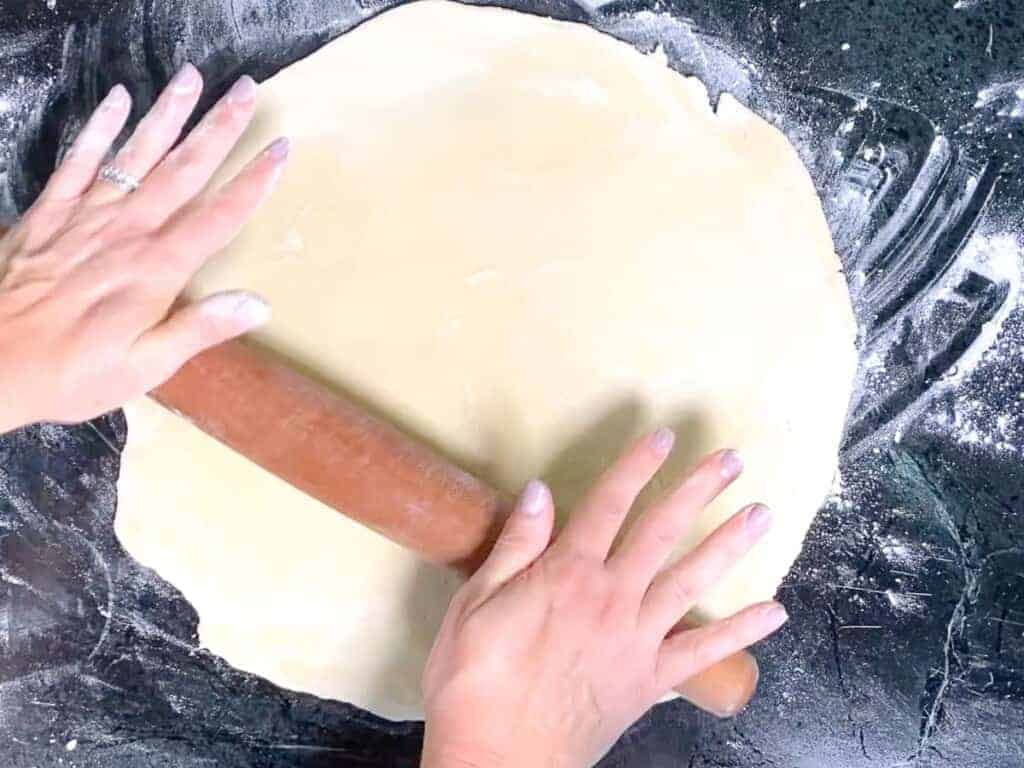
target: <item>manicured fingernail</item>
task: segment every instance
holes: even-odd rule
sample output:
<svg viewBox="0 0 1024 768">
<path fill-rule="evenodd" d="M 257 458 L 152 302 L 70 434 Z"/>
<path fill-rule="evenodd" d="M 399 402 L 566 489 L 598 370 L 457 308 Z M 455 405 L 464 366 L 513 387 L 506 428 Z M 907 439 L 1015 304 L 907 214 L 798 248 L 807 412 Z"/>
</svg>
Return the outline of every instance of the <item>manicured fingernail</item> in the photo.
<svg viewBox="0 0 1024 768">
<path fill-rule="evenodd" d="M 746 516 L 745 525 L 748 532 L 753 535 L 759 535 L 769 528 L 772 520 L 772 514 L 770 509 L 766 506 L 762 504 L 754 504 L 748 510 Z"/>
<path fill-rule="evenodd" d="M 250 102 L 255 98 L 256 88 L 255 81 L 247 75 L 244 75 L 237 80 L 228 93 L 228 101 L 235 104 L 241 104 Z"/>
<path fill-rule="evenodd" d="M 290 140 L 286 137 L 281 137 L 272 143 L 267 149 L 267 155 L 275 161 L 281 161 L 288 157 L 290 150 Z"/>
<path fill-rule="evenodd" d="M 520 508 L 523 514 L 531 517 L 539 515 L 544 509 L 550 496 L 550 493 L 547 487 L 543 482 L 536 480 L 531 480 L 526 486 L 522 494 L 520 501 Z"/>
<path fill-rule="evenodd" d="M 230 317 L 240 321 L 243 326 L 250 329 L 263 325 L 269 321 L 271 313 L 270 305 L 261 297 L 255 294 L 243 291 L 226 293 L 210 298 L 206 307 L 206 311 L 225 317 Z"/>
<path fill-rule="evenodd" d="M 191 93 L 195 90 L 199 83 L 199 73 L 195 66 L 190 63 L 186 63 L 177 72 L 170 82 L 168 86 L 175 95 L 183 95 Z"/>
<path fill-rule="evenodd" d="M 109 91 L 107 95 L 101 103 L 100 108 L 104 110 L 120 110 L 128 104 L 129 96 L 127 89 L 123 84 L 117 84 Z"/>
<path fill-rule="evenodd" d="M 774 628 L 778 628 L 788 621 L 789 616 L 784 606 L 779 603 L 773 602 L 766 605 L 762 608 L 762 614 L 766 624 L 772 625 Z"/>
<path fill-rule="evenodd" d="M 737 452 L 733 450 L 727 450 L 721 455 L 720 462 L 720 468 L 722 476 L 727 479 L 734 479 L 743 471 L 743 461 Z"/>
<path fill-rule="evenodd" d="M 670 428 L 662 427 L 655 431 L 651 438 L 651 447 L 658 455 L 667 456 L 670 452 L 674 444 L 675 438 L 674 432 Z"/>
<path fill-rule="evenodd" d="M 263 298 L 254 294 L 245 294 L 236 306 L 233 314 L 248 327 L 253 328 L 264 325 L 269 321 L 271 314 L 270 306 Z"/>
</svg>

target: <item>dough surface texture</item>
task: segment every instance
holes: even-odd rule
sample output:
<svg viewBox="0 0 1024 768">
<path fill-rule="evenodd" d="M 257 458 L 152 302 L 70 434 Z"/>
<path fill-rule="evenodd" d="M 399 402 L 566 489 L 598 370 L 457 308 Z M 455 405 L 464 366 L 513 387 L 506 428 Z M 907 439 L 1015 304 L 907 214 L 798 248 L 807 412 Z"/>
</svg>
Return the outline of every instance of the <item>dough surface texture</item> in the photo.
<svg viewBox="0 0 1024 768">
<path fill-rule="evenodd" d="M 279 188 L 233 246 L 203 269 L 189 289 L 195 295 L 244 286 L 270 298 L 275 318 L 259 338 L 511 493 L 535 475 L 549 480 L 561 508 L 568 509 L 629 438 L 662 423 L 678 430 L 676 457 L 655 484 L 662 490 L 703 453 L 722 447 L 738 448 L 748 466 L 743 476 L 699 521 L 685 548 L 746 502 L 761 500 L 775 509 L 775 529 L 701 604 L 706 615 L 719 616 L 774 595 L 832 481 L 856 362 L 854 321 L 840 266 L 811 180 L 784 136 L 726 94 L 713 112 L 702 84 L 587 27 L 505 11 L 426 0 L 386 12 L 259 85 L 257 118 L 216 182 L 220 183 L 278 134 L 291 136 L 294 149 Z M 200 643 L 232 664 L 283 686 L 348 701 L 393 719 L 420 716 L 419 675 L 457 578 L 416 561 L 416 557 L 294 490 L 147 400 L 130 404 L 116 530 L 127 550 L 179 588 L 200 613 Z"/>
</svg>

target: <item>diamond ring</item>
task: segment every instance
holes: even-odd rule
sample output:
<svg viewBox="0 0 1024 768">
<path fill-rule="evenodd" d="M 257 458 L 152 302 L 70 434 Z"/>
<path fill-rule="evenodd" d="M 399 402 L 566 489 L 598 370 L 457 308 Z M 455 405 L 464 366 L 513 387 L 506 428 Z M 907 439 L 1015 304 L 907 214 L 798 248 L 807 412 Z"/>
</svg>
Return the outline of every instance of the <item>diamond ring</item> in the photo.
<svg viewBox="0 0 1024 768">
<path fill-rule="evenodd" d="M 111 164 L 104 164 L 99 171 L 99 178 L 110 182 L 114 184 L 126 193 L 134 192 L 140 186 L 141 181 L 137 178 L 117 168 Z"/>
</svg>

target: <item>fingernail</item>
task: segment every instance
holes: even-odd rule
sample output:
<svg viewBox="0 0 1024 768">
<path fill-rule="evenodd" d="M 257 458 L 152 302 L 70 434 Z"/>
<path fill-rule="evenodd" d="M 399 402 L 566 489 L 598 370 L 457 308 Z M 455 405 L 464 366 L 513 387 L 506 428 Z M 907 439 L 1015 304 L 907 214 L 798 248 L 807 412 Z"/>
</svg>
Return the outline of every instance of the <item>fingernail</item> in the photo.
<svg viewBox="0 0 1024 768">
<path fill-rule="evenodd" d="M 722 476 L 727 479 L 734 479 L 743 471 L 743 461 L 737 452 L 733 450 L 726 450 L 722 455 L 720 459 L 720 468 Z"/>
<path fill-rule="evenodd" d="M 239 104 L 251 102 L 255 98 L 256 86 L 255 82 L 249 75 L 244 75 L 237 80 L 228 93 L 228 101 L 235 104 Z"/>
<path fill-rule="evenodd" d="M 651 447 L 658 455 L 667 456 L 670 452 L 674 444 L 675 438 L 674 432 L 670 428 L 662 427 L 655 431 L 651 438 Z"/>
<path fill-rule="evenodd" d="M 773 626 L 773 628 L 778 628 L 788 621 L 789 616 L 785 608 L 781 603 L 773 602 L 766 605 L 762 610 L 762 614 L 766 623 Z"/>
<path fill-rule="evenodd" d="M 520 508 L 523 514 L 531 517 L 539 515 L 544 509 L 548 500 L 550 493 L 546 486 L 543 482 L 536 480 L 531 480 L 526 486 L 521 496 L 520 503 Z"/>
<path fill-rule="evenodd" d="M 290 140 L 286 137 L 281 137 L 272 143 L 267 149 L 267 155 L 275 161 L 281 161 L 288 157 L 290 150 Z"/>
<path fill-rule="evenodd" d="M 117 84 L 109 91 L 107 95 L 101 103 L 100 107 L 104 110 L 111 110 L 120 109 L 127 105 L 129 99 L 129 95 L 126 87 L 122 84 Z"/>
<path fill-rule="evenodd" d="M 271 314 L 271 307 L 263 298 L 253 294 L 246 294 L 238 303 L 233 314 L 249 328 L 253 328 L 264 325 L 269 321 Z"/>
<path fill-rule="evenodd" d="M 265 324 L 269 321 L 271 313 L 270 305 L 261 297 L 252 293 L 242 291 L 226 293 L 213 297 L 208 301 L 206 310 L 214 314 L 239 320 L 246 328 L 251 329 Z"/>
<path fill-rule="evenodd" d="M 772 512 L 768 507 L 762 504 L 754 504 L 749 508 L 746 517 L 745 524 L 747 531 L 751 534 L 758 535 L 769 529 L 772 519 Z"/>
<path fill-rule="evenodd" d="M 195 66 L 190 63 L 186 63 L 178 71 L 169 83 L 168 87 L 177 95 L 183 95 L 193 92 L 198 85 L 199 81 L 199 73 Z"/>
</svg>

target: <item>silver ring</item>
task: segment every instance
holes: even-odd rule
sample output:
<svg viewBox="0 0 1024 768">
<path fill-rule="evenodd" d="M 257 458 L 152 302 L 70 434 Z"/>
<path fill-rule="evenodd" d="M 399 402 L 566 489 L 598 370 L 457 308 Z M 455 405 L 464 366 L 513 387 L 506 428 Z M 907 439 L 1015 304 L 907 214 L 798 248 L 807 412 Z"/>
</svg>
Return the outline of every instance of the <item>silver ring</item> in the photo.
<svg viewBox="0 0 1024 768">
<path fill-rule="evenodd" d="M 104 164 L 100 169 L 99 174 L 99 178 L 113 183 L 123 191 L 127 193 L 131 193 L 138 189 L 141 183 L 139 179 L 117 168 L 111 164 Z"/>
</svg>

